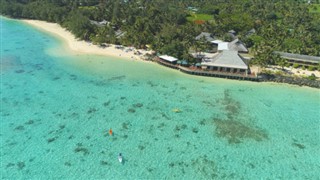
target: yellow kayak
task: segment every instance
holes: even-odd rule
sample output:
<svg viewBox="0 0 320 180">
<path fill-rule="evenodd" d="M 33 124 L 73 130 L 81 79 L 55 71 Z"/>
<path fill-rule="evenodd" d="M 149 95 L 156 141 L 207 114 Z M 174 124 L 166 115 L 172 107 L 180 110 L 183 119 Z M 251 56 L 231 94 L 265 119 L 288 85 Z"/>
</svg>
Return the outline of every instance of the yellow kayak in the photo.
<svg viewBox="0 0 320 180">
<path fill-rule="evenodd" d="M 177 108 L 173 109 L 172 110 L 172 111 L 177 113 L 181 112 L 181 110 Z"/>
</svg>

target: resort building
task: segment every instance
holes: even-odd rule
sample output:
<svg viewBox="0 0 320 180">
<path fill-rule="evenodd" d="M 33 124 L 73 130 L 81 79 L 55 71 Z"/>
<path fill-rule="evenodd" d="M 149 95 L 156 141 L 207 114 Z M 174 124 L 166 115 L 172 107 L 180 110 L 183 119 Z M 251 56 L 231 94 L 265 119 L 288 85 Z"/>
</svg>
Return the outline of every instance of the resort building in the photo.
<svg viewBox="0 0 320 180">
<path fill-rule="evenodd" d="M 242 42 L 237 38 L 231 42 L 225 42 L 221 40 L 216 40 L 212 41 L 212 43 L 217 45 L 218 46 L 217 49 L 219 52 L 226 50 L 237 51 L 241 53 L 248 53 L 248 50 Z"/>
<path fill-rule="evenodd" d="M 320 62 L 320 57 L 314 56 L 310 56 L 306 55 L 296 54 L 281 52 L 276 51 L 275 53 L 280 55 L 281 58 L 286 59 L 288 63 L 295 64 L 299 64 L 299 65 L 308 67 L 311 66 L 319 66 Z"/>
<path fill-rule="evenodd" d="M 110 24 L 110 22 L 105 20 L 104 20 L 100 22 L 92 20 L 90 20 L 90 22 L 91 24 L 96 26 L 99 27 L 103 27 Z"/>
<path fill-rule="evenodd" d="M 213 48 L 216 49 L 211 49 L 210 52 L 200 52 L 191 53 L 193 57 L 197 59 L 197 63 L 190 64 L 185 60 L 179 60 L 171 56 L 166 55 L 158 56 L 155 60 L 160 64 L 172 68 L 177 69 L 183 72 L 190 74 L 206 76 L 221 77 L 239 79 L 257 80 L 257 76 L 255 74 L 251 74 L 250 70 L 248 66 L 245 62 L 245 58 L 241 57 L 239 53 L 246 53 L 249 51 L 247 49 L 237 37 L 231 42 L 227 42 L 220 40 L 215 40 L 211 34 L 206 32 L 203 32 L 194 39 L 199 40 L 203 39 L 211 43 Z"/>
<path fill-rule="evenodd" d="M 178 69 L 178 65 L 177 63 L 178 59 L 174 57 L 166 55 L 160 55 L 162 56 L 157 56 L 157 58 L 156 59 L 159 64 L 166 66 L 171 68 Z"/>
<path fill-rule="evenodd" d="M 246 76 L 249 72 L 249 69 L 247 64 L 243 61 L 242 57 L 239 55 L 237 51 L 227 50 L 223 50 L 223 51 L 219 53 L 214 57 L 211 59 L 205 59 L 201 64 L 202 69 L 207 70 L 220 72 L 233 73 L 245 74 Z"/>
<path fill-rule="evenodd" d="M 237 38 L 236 39 L 229 43 L 228 46 L 230 50 L 237 51 L 240 53 L 248 53 L 248 50 L 242 42 Z"/>
<path fill-rule="evenodd" d="M 161 60 L 172 64 L 176 64 L 178 60 L 178 59 L 171 56 L 165 55 L 161 55 L 163 56 L 158 56 L 160 59 Z"/>
<path fill-rule="evenodd" d="M 207 32 L 200 32 L 202 33 L 195 37 L 196 40 L 202 40 L 200 39 L 205 38 L 206 41 L 211 42 L 215 40 L 212 36 L 212 34 Z"/>
<path fill-rule="evenodd" d="M 228 50 L 237 51 L 241 53 L 248 53 L 248 49 L 245 46 L 239 39 L 235 37 L 233 38 L 234 40 L 230 42 L 227 42 L 217 39 L 214 38 L 213 35 L 207 32 L 202 32 L 202 33 L 198 35 L 198 36 L 194 38 L 199 41 L 200 40 L 203 38 L 212 45 L 210 50 L 207 52 L 213 53 L 221 51 Z M 232 32 L 234 31 L 230 31 Z M 231 34 L 233 33 L 229 33 Z"/>
</svg>

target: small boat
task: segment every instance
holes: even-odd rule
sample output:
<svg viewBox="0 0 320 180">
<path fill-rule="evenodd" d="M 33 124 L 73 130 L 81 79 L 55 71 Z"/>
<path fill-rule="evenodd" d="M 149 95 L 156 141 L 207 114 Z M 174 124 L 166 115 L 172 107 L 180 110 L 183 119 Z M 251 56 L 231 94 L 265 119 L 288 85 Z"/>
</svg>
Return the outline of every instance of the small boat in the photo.
<svg viewBox="0 0 320 180">
<path fill-rule="evenodd" d="M 119 162 L 122 163 L 123 159 L 122 155 L 123 154 L 119 153 L 118 158 Z"/>
</svg>

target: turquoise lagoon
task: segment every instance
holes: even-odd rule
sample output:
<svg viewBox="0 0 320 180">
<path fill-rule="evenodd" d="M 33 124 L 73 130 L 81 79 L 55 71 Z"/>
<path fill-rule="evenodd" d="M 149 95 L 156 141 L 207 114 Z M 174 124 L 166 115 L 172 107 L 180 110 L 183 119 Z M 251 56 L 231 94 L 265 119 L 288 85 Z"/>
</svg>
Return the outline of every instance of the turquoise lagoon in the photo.
<svg viewBox="0 0 320 180">
<path fill-rule="evenodd" d="M 0 173 L 2 179 L 318 179 L 320 166 L 319 160 L 320 138 L 319 130 L 320 126 L 320 91 L 316 89 L 272 83 L 259 83 L 191 76 L 155 64 L 110 57 L 71 54 L 64 50 L 60 40 L 20 22 L 1 18 L 1 164 Z M 124 163 L 120 164 L 117 158 L 119 152 L 123 153 Z M 111 127 L 115 135 L 110 136 L 108 132 Z M 173 112 L 177 108 L 182 112 Z"/>
</svg>

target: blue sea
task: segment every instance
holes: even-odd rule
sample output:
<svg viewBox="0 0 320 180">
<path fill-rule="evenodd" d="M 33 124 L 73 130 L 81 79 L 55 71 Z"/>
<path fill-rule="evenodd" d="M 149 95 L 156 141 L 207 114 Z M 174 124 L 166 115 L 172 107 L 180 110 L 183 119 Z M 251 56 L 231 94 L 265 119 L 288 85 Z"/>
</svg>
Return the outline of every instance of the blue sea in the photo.
<svg viewBox="0 0 320 180">
<path fill-rule="evenodd" d="M 192 76 L 152 63 L 102 56 L 69 54 L 61 40 L 21 22 L 1 17 L 1 129 L 0 136 L 1 160 L 0 171 L 1 179 L 230 179 L 320 179 L 320 90 L 284 84 L 251 82 Z M 119 164 L 118 157 L 119 152 L 123 154 L 123 162 Z M 111 128 L 114 135 L 108 134 Z"/>
</svg>

